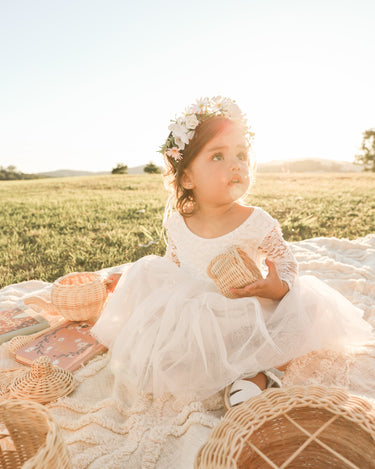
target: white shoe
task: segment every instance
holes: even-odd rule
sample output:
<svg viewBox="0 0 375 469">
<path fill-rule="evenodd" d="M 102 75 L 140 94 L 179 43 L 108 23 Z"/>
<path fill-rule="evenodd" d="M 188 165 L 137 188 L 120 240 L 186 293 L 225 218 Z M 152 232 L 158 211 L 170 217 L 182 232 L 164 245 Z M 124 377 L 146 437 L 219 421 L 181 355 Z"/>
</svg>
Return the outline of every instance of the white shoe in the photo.
<svg viewBox="0 0 375 469">
<path fill-rule="evenodd" d="M 224 404 L 227 410 L 234 406 L 241 404 L 251 398 L 261 394 L 262 390 L 254 383 L 246 379 L 237 379 L 233 384 L 226 387 L 224 394 Z M 264 371 L 263 372 L 267 379 L 267 388 L 276 387 L 282 387 L 281 379 L 284 373 L 274 368 L 269 369 Z"/>
<path fill-rule="evenodd" d="M 239 379 L 234 382 L 229 388 L 229 393 L 228 398 L 229 408 L 238 405 L 255 396 L 261 394 L 262 390 L 254 383 L 248 380 L 243 379 Z"/>
</svg>

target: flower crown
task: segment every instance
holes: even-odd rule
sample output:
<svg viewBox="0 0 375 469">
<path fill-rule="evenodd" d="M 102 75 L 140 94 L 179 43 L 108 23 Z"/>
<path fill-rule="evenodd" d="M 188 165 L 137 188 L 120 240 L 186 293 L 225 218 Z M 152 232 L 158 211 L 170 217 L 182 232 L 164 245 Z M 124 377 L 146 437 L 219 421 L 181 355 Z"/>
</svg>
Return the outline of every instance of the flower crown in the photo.
<svg viewBox="0 0 375 469">
<path fill-rule="evenodd" d="M 181 152 L 194 136 L 196 128 L 200 123 L 213 116 L 221 116 L 237 122 L 243 126 L 246 135 L 249 141 L 254 135 L 250 130 L 247 124 L 246 117 L 242 112 L 234 100 L 218 96 L 211 99 L 206 97 L 198 99 L 195 104 L 193 104 L 186 109 L 182 116 L 178 117 L 170 124 L 168 128 L 171 132 L 165 143 L 160 148 L 159 152 L 168 157 L 170 157 L 175 168 L 177 167 L 178 162 L 182 160 L 183 156 Z"/>
</svg>

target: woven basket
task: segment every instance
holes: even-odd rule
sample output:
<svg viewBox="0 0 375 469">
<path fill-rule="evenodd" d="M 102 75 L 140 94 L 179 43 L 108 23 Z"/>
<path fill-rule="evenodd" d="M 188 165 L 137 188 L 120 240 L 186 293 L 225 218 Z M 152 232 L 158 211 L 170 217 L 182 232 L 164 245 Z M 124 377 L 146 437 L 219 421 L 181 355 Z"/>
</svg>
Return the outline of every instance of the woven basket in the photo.
<svg viewBox="0 0 375 469">
<path fill-rule="evenodd" d="M 253 260 L 249 258 L 247 254 L 239 248 L 233 247 L 232 248 L 212 260 L 207 269 L 207 273 L 214 281 L 220 292 L 225 296 L 229 298 L 235 298 L 237 297 L 230 292 L 230 288 L 241 288 L 252 283 L 257 280 L 262 278 L 262 275 L 259 269 Z"/>
<path fill-rule="evenodd" d="M 10 397 L 31 400 L 42 404 L 46 404 L 70 393 L 75 389 L 76 383 L 72 373 L 56 366 L 52 366 L 51 361 L 49 357 L 43 356 L 33 361 L 31 370 L 25 372 L 21 375 L 15 378 L 9 387 Z"/>
<path fill-rule="evenodd" d="M 10 400 L 0 404 L 0 468 L 5 469 L 69 469 L 73 467 L 71 461 L 68 450 L 62 438 L 59 428 L 50 415 L 46 408 L 39 404 L 28 401 L 16 400 Z"/>
<path fill-rule="evenodd" d="M 320 469 L 324 468 L 337 469 L 366 469 L 375 467 L 375 408 L 369 401 L 350 394 L 340 388 L 325 388 L 321 386 L 312 386 L 306 387 L 296 386 L 291 388 L 270 389 L 238 406 L 231 409 L 211 434 L 199 451 L 195 461 L 194 469 L 268 469 L 301 468 Z"/>
<path fill-rule="evenodd" d="M 51 301 L 56 311 L 67 319 L 75 321 L 95 321 L 102 311 L 107 295 L 107 289 L 105 284 L 95 272 L 75 272 L 59 278 L 53 283 L 51 294 Z"/>
</svg>

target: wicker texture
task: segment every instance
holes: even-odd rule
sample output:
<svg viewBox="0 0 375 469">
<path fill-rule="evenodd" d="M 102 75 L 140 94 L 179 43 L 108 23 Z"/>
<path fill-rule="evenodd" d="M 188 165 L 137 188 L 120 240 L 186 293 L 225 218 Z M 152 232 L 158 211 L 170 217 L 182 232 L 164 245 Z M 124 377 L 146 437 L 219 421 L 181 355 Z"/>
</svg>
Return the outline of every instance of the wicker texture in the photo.
<svg viewBox="0 0 375 469">
<path fill-rule="evenodd" d="M 102 311 L 107 295 L 107 289 L 105 284 L 95 272 L 75 272 L 59 278 L 54 283 L 52 287 L 51 296 L 52 303 L 57 312 L 67 319 L 75 321 L 95 321 Z"/>
<path fill-rule="evenodd" d="M 59 429 L 47 410 L 39 404 L 28 401 L 16 400 L 10 400 L 0 404 L 0 469 L 16 469 L 20 468 L 25 469 L 67 469 L 73 467 L 71 461 L 67 448 L 63 440 Z"/>
<path fill-rule="evenodd" d="M 238 406 L 231 409 L 220 423 L 213 431 L 206 442 L 199 451 L 195 461 L 195 469 L 247 469 L 268 468 L 279 469 L 304 468 L 319 469 L 327 467 L 334 469 L 359 469 L 375 467 L 375 408 L 369 401 L 350 394 L 340 388 L 327 388 L 320 386 L 311 386 L 307 387 L 295 386 L 290 388 L 270 389 Z"/>
<path fill-rule="evenodd" d="M 229 298 L 235 298 L 237 297 L 230 292 L 230 288 L 241 288 L 252 283 L 257 280 L 262 278 L 262 274 L 252 259 L 250 259 L 246 253 L 239 248 L 234 247 L 213 259 L 207 269 L 207 273 L 214 281 L 220 292 L 225 296 Z"/>
<path fill-rule="evenodd" d="M 3 383 L 0 383 L 0 401 L 1 401 L 7 398 L 9 394 L 9 390 L 7 385 Z"/>
<path fill-rule="evenodd" d="M 42 404 L 45 404 L 64 396 L 68 394 L 74 390 L 76 386 L 75 380 L 71 372 L 52 365 L 49 357 L 43 356 L 33 361 L 31 370 L 26 372 L 14 379 L 9 387 L 10 397 L 32 400 Z"/>
<path fill-rule="evenodd" d="M 50 328 L 48 328 L 33 334 L 16 336 L 11 339 L 7 345 L 8 349 L 8 352 L 14 357 L 17 351 L 17 350 L 38 337 L 46 333 Z"/>
</svg>

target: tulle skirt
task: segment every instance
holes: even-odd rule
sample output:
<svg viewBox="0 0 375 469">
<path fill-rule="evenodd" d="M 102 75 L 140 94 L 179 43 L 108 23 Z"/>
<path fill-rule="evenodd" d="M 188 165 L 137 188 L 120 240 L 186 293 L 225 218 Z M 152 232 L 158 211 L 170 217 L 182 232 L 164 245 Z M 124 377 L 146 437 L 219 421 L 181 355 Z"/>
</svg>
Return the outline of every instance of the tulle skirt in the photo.
<svg viewBox="0 0 375 469">
<path fill-rule="evenodd" d="M 220 390 L 239 377 L 282 365 L 306 353 L 324 348 L 340 351 L 349 345 L 365 344 L 372 340 L 371 326 L 362 319 L 362 312 L 336 291 L 313 276 L 301 276 L 295 282 L 292 288 L 280 302 L 256 297 L 250 298 L 229 299 L 221 295 L 213 284 L 191 276 L 165 257 L 147 256 L 132 264 L 124 273 L 92 331 L 93 335 L 112 351 L 111 366 L 116 377 L 121 383 L 130 388 L 159 395 L 165 392 L 189 394 L 203 399 Z"/>
</svg>

